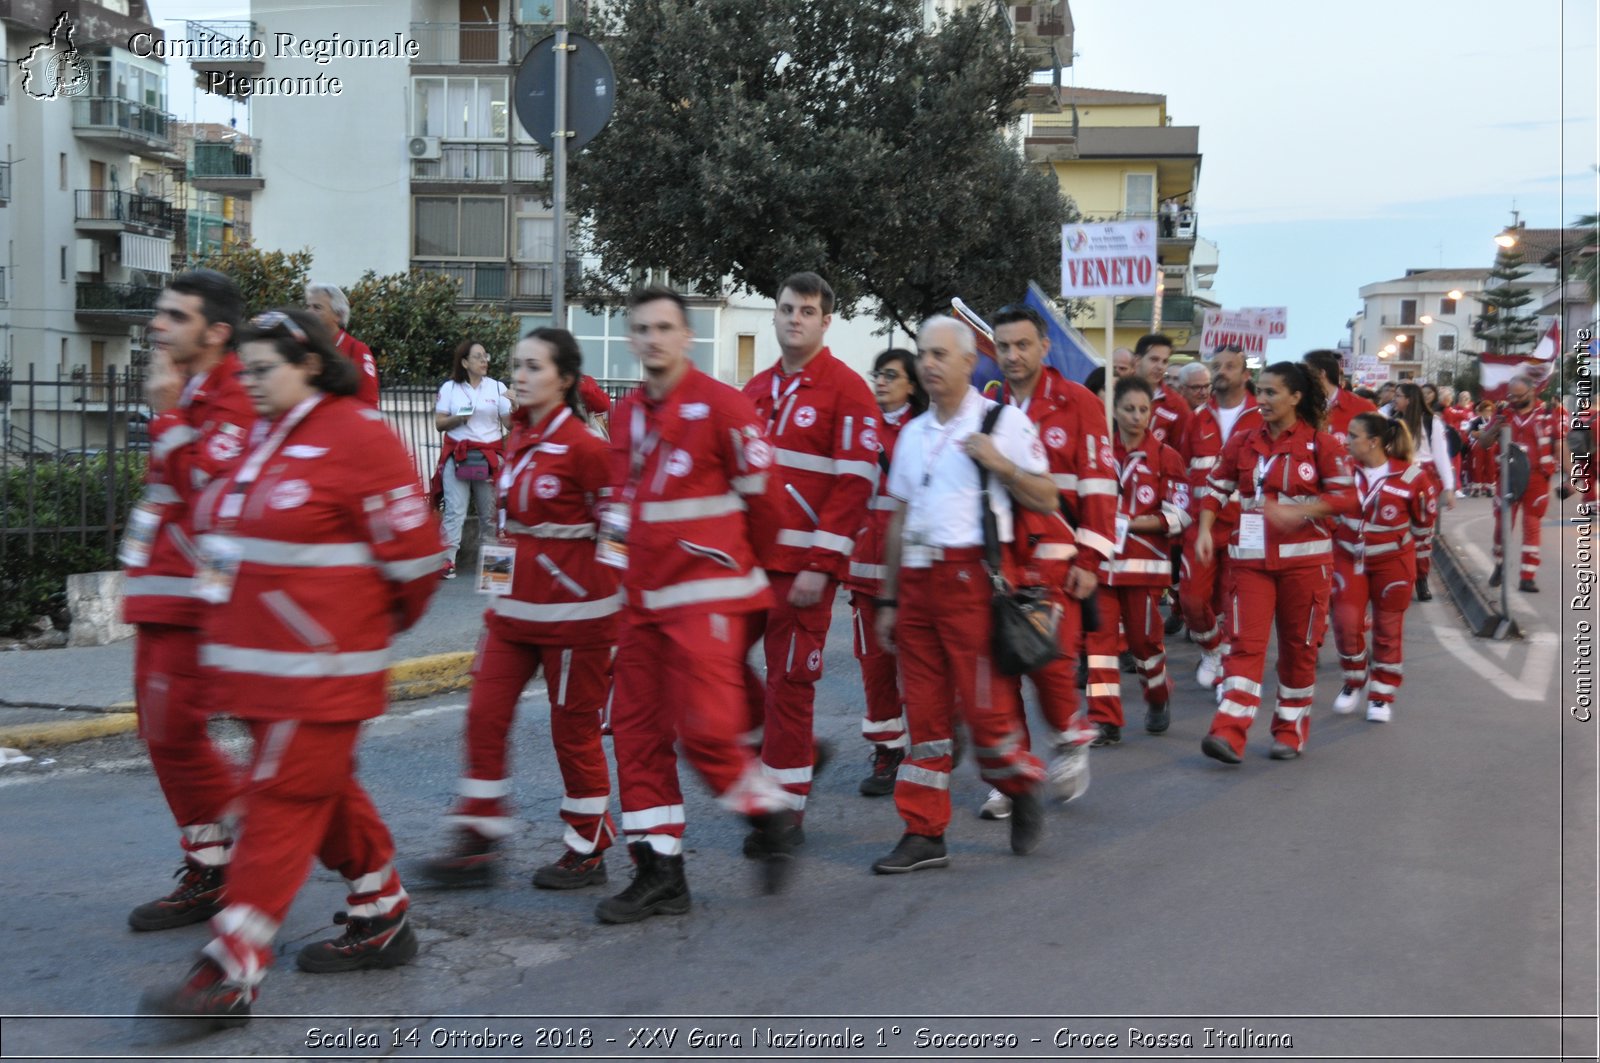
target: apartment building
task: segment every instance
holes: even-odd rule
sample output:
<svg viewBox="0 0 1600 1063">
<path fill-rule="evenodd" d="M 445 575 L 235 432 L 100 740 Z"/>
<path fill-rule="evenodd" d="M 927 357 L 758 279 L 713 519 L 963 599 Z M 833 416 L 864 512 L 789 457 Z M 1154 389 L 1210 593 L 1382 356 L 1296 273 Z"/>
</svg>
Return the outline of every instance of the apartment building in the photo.
<svg viewBox="0 0 1600 1063">
<path fill-rule="evenodd" d="M 1349 321 L 1353 366 L 1363 367 L 1367 377 L 1398 382 L 1447 379 L 1466 366 L 1480 346 L 1472 337 L 1471 319 L 1477 315 L 1490 271 L 1486 269 L 1409 269 L 1400 277 L 1363 286 L 1359 291 L 1363 308 Z"/>
</svg>

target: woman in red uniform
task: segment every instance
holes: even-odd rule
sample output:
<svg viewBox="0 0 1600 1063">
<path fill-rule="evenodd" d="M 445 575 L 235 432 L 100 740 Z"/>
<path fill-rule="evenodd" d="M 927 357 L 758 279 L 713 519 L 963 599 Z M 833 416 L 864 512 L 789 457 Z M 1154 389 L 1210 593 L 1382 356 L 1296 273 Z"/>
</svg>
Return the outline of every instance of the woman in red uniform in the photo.
<svg viewBox="0 0 1600 1063">
<path fill-rule="evenodd" d="M 1413 463 L 1411 436 L 1404 422 L 1387 420 L 1374 412 L 1355 416 L 1345 443 L 1355 465 L 1359 513 L 1340 517 L 1335 533 L 1334 626 L 1345 681 L 1332 710 L 1343 715 L 1355 710 L 1362 686 L 1368 686 L 1368 721 L 1390 722 L 1392 704 L 1402 680 L 1402 640 L 1404 617 L 1416 571 L 1416 534 L 1431 527 L 1434 510 L 1430 486 L 1422 465 Z M 1369 671 L 1364 629 L 1369 603 L 1372 611 L 1373 646 Z"/>
<path fill-rule="evenodd" d="M 1320 429 L 1327 405 L 1320 386 L 1299 363 L 1278 362 L 1262 371 L 1257 391 L 1263 424 L 1234 432 L 1210 475 L 1201 504 L 1196 552 L 1202 563 L 1209 562 L 1213 549 L 1209 533 L 1218 511 L 1236 489 L 1241 499 L 1240 522 L 1229 539 L 1229 560 L 1234 580 L 1226 615 L 1228 645 L 1219 707 L 1201 751 L 1226 764 L 1241 764 L 1248 729 L 1260 704 L 1269 630 L 1275 620 L 1279 646 L 1277 703 L 1272 724 L 1272 759 L 1293 760 L 1303 752 L 1315 690 L 1316 650 L 1326 621 L 1332 572 L 1331 517 L 1355 512 L 1358 505 L 1346 454 L 1334 438 Z"/>
<path fill-rule="evenodd" d="M 1118 660 L 1119 622 L 1126 631 L 1127 644 L 1134 658 L 1147 706 L 1145 730 L 1160 734 L 1168 728 L 1171 686 L 1165 667 L 1163 617 L 1159 609 L 1160 598 L 1170 582 L 1170 546 L 1189 523 L 1189 487 L 1178 452 L 1148 434 L 1154 396 L 1150 385 L 1140 377 L 1130 376 L 1117 380 L 1114 391 L 1116 432 L 1114 451 L 1120 487 L 1116 519 L 1117 547 L 1099 602 L 1099 629 L 1087 635 L 1089 719 L 1099 733 L 1093 745 L 1104 746 L 1120 743 L 1123 721 Z"/>
<path fill-rule="evenodd" d="M 569 889 L 607 881 L 603 855 L 616 834 L 607 810 L 611 783 L 601 740 L 601 715 L 610 689 L 610 664 L 620 606 L 617 570 L 596 562 L 597 503 L 608 479 L 607 444 L 588 429 L 581 416 L 581 349 L 568 331 L 541 327 L 521 339 L 513 354 L 513 385 L 517 406 L 503 468 L 497 482 L 503 541 L 514 545 L 509 592 L 492 598 L 474 670 L 475 679 L 466 722 L 466 769 L 449 821 L 456 829 L 452 852 L 425 865 L 427 876 L 446 886 L 488 885 L 498 868 L 500 841 L 516 827 L 509 808 L 508 736 L 524 686 L 543 668 L 551 707 L 551 733 L 565 788 L 560 814 L 566 824 L 564 856 L 534 873 L 533 884 L 542 888 Z"/>
<path fill-rule="evenodd" d="M 291 308 L 262 314 L 240 333 L 239 347 L 248 389 L 259 416 L 248 455 L 229 475 L 216 478 L 196 502 L 201 594 L 211 603 L 199 653 L 217 706 L 248 724 L 255 744 L 242 798 L 245 827 L 233 849 L 226 906 L 211 922 L 216 935 L 182 985 L 145 996 L 145 1008 L 159 1013 L 207 1016 L 222 1025 L 243 1023 L 273 953 L 272 941 L 316 857 L 348 883 L 348 910 L 335 918 L 346 927 L 341 937 L 308 945 L 297 954 L 301 970 L 326 973 L 403 964 L 416 954 L 417 942 L 407 918 L 408 897 L 392 864 L 394 848 L 389 832 L 356 776 L 355 746 L 363 722 L 385 711 L 389 642 L 418 619 L 436 587 L 443 540 L 409 454 L 379 413 L 355 399 L 358 369 L 337 353 L 317 318 Z"/>
<path fill-rule="evenodd" d="M 915 354 L 903 349 L 889 349 L 876 357 L 872 377 L 875 399 L 883 417 L 874 431 L 882 448 L 878 460 L 881 472 L 867 515 L 866 523 L 857 537 L 846 580 L 851 592 L 854 651 L 861 669 L 865 699 L 862 733 L 873 746 L 870 774 L 860 782 L 859 792 L 867 797 L 893 794 L 897 770 L 906 750 L 904 707 L 899 685 L 896 658 L 881 647 L 874 632 L 874 599 L 881 594 L 884 536 L 894 501 L 887 493 L 887 472 L 901 427 L 926 410 L 929 401 L 915 374 Z"/>
</svg>

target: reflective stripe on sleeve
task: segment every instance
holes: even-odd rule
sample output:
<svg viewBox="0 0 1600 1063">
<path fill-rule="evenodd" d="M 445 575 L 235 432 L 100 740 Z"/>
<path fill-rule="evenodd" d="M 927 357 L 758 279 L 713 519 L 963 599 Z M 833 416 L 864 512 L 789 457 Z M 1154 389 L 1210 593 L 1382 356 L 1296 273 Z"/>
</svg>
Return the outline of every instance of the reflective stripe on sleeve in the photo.
<svg viewBox="0 0 1600 1063">
<path fill-rule="evenodd" d="M 837 475 L 855 475 L 875 484 L 879 469 L 875 462 L 852 460 L 839 460 L 834 463 L 834 470 Z"/>
<path fill-rule="evenodd" d="M 734 491 L 742 495 L 757 495 L 765 493 L 767 486 L 767 476 L 764 472 L 731 478 L 730 483 Z"/>
<path fill-rule="evenodd" d="M 180 502 L 181 498 L 175 488 L 165 483 L 155 483 L 146 485 L 143 495 L 143 501 L 155 505 L 170 504 Z"/>
<path fill-rule="evenodd" d="M 596 526 L 593 522 L 574 524 L 566 524 L 547 522 L 531 525 L 508 519 L 505 525 L 505 531 L 510 534 L 527 536 L 535 538 L 565 540 L 592 539 L 596 538 Z"/>
<path fill-rule="evenodd" d="M 598 619 L 613 615 L 621 609 L 623 596 L 619 593 L 607 598 L 582 602 L 553 604 L 524 602 L 505 596 L 496 596 L 490 606 L 491 612 L 511 619 L 544 623 L 554 623 Z"/>
<path fill-rule="evenodd" d="M 124 584 L 124 597 L 134 597 L 157 596 L 195 598 L 199 597 L 195 580 L 188 577 L 141 575 L 126 578 Z"/>
<path fill-rule="evenodd" d="M 1033 559 L 1042 561 L 1055 560 L 1071 560 L 1077 555 L 1077 547 L 1070 543 L 1060 542 L 1041 542 L 1034 550 Z"/>
<path fill-rule="evenodd" d="M 640 595 L 642 608 L 657 610 L 713 601 L 745 599 L 757 593 L 769 585 L 764 570 L 755 569 L 743 576 L 695 580 L 655 590 L 643 590 Z"/>
<path fill-rule="evenodd" d="M 1079 528 L 1076 537 L 1079 547 L 1094 550 L 1104 557 L 1112 557 L 1115 553 L 1115 545 L 1112 540 L 1090 529 Z"/>
<path fill-rule="evenodd" d="M 329 567 L 354 567 L 374 564 L 374 559 L 370 547 L 365 543 L 354 542 L 340 543 L 304 543 L 244 537 L 229 537 L 229 541 L 239 549 L 241 561 L 273 566 L 318 568 Z"/>
<path fill-rule="evenodd" d="M 201 434 L 191 426 L 179 425 L 168 430 L 151 447 L 152 456 L 158 459 L 164 459 L 177 449 L 199 439 Z"/>
<path fill-rule="evenodd" d="M 819 530 L 815 531 L 803 531 L 785 528 L 779 530 L 776 536 L 776 542 L 780 545 L 801 548 L 818 548 L 844 554 L 850 553 L 854 547 L 854 541 L 850 537 L 837 535 Z"/>
<path fill-rule="evenodd" d="M 887 566 L 870 564 L 852 561 L 849 566 L 849 574 L 855 578 L 881 580 L 886 579 L 888 572 Z"/>
<path fill-rule="evenodd" d="M 809 453 L 781 448 L 775 448 L 774 459 L 777 466 L 833 475 L 836 471 L 836 462 L 831 458 Z M 866 465 L 870 463 L 856 463 Z"/>
<path fill-rule="evenodd" d="M 1110 478 L 1094 477 L 1083 477 L 1078 480 L 1077 487 L 1077 493 L 1081 496 L 1109 496 L 1115 498 L 1118 494 L 1118 488 L 1116 482 Z"/>
<path fill-rule="evenodd" d="M 734 493 L 714 496 L 642 503 L 640 510 L 640 521 L 646 523 L 664 523 L 724 516 L 747 509 L 744 499 Z"/>
<path fill-rule="evenodd" d="M 1067 474 L 1051 473 L 1050 478 L 1059 491 L 1073 491 L 1077 489 L 1078 483 L 1078 477 L 1074 474 Z"/>
</svg>

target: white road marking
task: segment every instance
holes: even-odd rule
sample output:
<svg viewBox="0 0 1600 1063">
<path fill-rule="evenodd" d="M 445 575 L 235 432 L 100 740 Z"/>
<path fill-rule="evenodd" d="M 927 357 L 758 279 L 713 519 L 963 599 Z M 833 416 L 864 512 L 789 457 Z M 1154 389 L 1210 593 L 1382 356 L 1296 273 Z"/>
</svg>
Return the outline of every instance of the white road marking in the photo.
<svg viewBox="0 0 1600 1063">
<path fill-rule="evenodd" d="M 1550 679 L 1554 673 L 1559 649 L 1559 636 L 1546 632 L 1536 632 L 1522 641 L 1528 648 L 1519 673 L 1514 674 L 1480 650 L 1481 641 L 1456 628 L 1453 620 L 1432 623 L 1432 632 L 1439 644 L 1479 676 L 1492 684 L 1511 700 L 1544 702 Z"/>
</svg>

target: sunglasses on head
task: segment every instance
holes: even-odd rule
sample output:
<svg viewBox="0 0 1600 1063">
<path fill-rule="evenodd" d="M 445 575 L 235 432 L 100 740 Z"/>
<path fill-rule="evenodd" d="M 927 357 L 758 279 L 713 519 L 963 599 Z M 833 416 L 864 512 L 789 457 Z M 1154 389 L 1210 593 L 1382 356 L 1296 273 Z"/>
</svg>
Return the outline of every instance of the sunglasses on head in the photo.
<svg viewBox="0 0 1600 1063">
<path fill-rule="evenodd" d="M 253 328 L 263 332 L 279 329 L 286 331 L 294 340 L 303 345 L 309 345 L 309 339 L 305 331 L 286 313 L 279 311 L 268 311 L 254 317 L 250 323 Z"/>
</svg>

